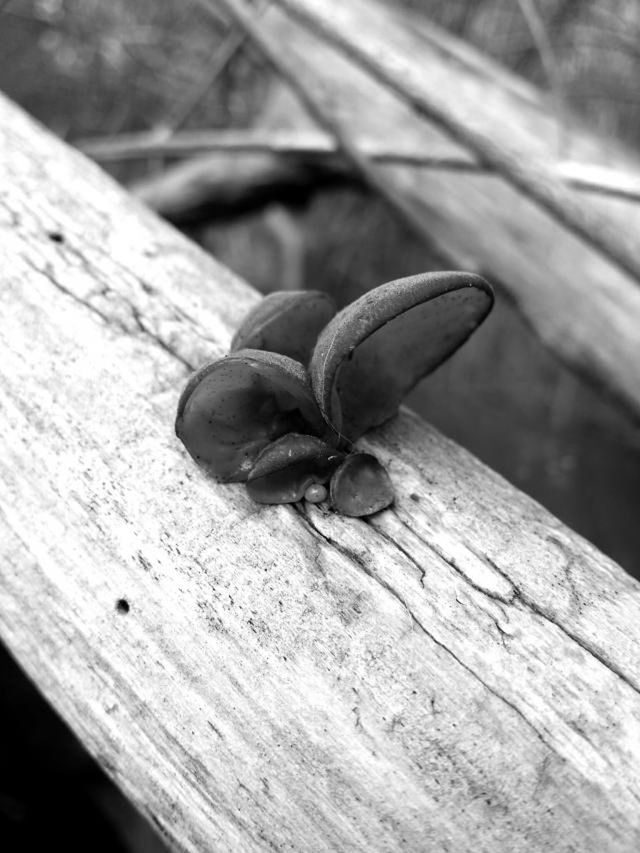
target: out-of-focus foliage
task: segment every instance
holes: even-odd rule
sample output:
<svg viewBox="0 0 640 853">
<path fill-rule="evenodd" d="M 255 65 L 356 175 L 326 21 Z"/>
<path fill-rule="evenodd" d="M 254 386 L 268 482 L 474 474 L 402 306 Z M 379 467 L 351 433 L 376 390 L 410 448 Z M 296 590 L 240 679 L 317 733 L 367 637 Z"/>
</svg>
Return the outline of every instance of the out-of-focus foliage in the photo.
<svg viewBox="0 0 640 853">
<path fill-rule="evenodd" d="M 547 35 L 566 105 L 605 135 L 612 134 L 633 144 L 640 144 L 640 91 L 637 84 L 640 73 L 640 3 L 636 0 L 533 0 Z M 424 13 L 429 18 L 462 37 L 543 89 L 550 89 L 550 81 L 539 48 L 517 0 L 404 0 L 403 5 Z"/>
<path fill-rule="evenodd" d="M 260 66 L 247 50 L 239 50 L 211 87 L 203 91 L 187 117 L 181 117 L 186 104 L 197 95 L 209 67 L 228 38 L 228 28 L 222 17 L 218 22 L 194 5 L 174 0 L 111 0 L 107 3 L 96 0 L 8 0 L 0 14 L 0 88 L 65 139 L 92 134 L 110 135 L 126 131 L 160 129 L 178 120 L 186 126 L 226 127 L 247 125 L 262 97 L 267 80 L 256 74 Z"/>
<path fill-rule="evenodd" d="M 175 0 L 110 0 L 6 0 L 0 7 L 0 84 L 3 90 L 65 137 L 162 127 L 180 112 L 181 104 L 193 97 L 228 36 L 228 27 L 222 14 L 217 22 L 197 5 Z M 588 119 L 590 125 L 636 144 L 639 138 L 640 96 L 637 84 L 640 73 L 640 4 L 635 0 L 533 0 L 549 41 L 567 106 Z M 386 0 L 395 8 L 405 7 L 424 14 L 546 90 L 550 83 L 539 49 L 517 0 Z M 241 49 L 195 107 L 185 125 L 196 127 L 243 126 L 249 122 L 264 94 L 265 78 L 261 63 L 252 50 Z"/>
</svg>

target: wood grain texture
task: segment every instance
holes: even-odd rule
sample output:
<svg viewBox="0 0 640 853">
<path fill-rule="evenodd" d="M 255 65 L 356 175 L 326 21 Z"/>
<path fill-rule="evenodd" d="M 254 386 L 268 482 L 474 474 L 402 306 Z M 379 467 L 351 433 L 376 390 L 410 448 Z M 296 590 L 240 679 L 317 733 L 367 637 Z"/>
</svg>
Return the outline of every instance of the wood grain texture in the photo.
<svg viewBox="0 0 640 853">
<path fill-rule="evenodd" d="M 398 495 L 394 507 L 366 521 L 340 518 L 317 507 L 262 507 L 251 502 L 242 486 L 216 486 L 197 470 L 172 434 L 176 400 L 189 368 L 227 349 L 233 328 L 257 297 L 253 291 L 126 195 L 94 166 L 50 136 L 8 102 L 0 100 L 1 233 L 0 420 L 4 445 L 0 460 L 0 635 L 23 666 L 118 784 L 180 851 L 239 850 L 636 851 L 640 842 L 640 584 L 533 502 L 408 412 L 365 442 L 388 467 Z"/>
<path fill-rule="evenodd" d="M 562 186 L 555 166 L 562 158 L 638 173 L 638 161 L 613 140 L 601 140 L 570 117 L 561 127 L 545 96 L 461 42 L 425 22 L 424 18 L 402 16 L 380 3 L 357 0 L 343 5 L 320 0 L 280 1 L 276 4 L 356 43 L 360 55 L 392 77 L 414 103 L 433 102 L 434 114 L 445 115 L 464 130 L 465 139 L 482 142 L 497 162 L 502 154 L 515 176 L 511 184 L 495 175 L 468 174 L 400 166 L 376 166 L 422 217 L 436 248 L 456 266 L 473 270 L 502 285 L 538 336 L 563 360 L 617 397 L 636 416 L 640 415 L 640 337 L 640 281 L 602 253 L 601 238 L 626 261 L 621 266 L 637 269 L 637 237 L 640 227 L 640 206 L 629 200 L 589 197 Z M 386 146 L 428 152 L 460 159 L 476 157 L 473 150 L 418 114 L 352 60 L 279 10 L 271 7 L 260 19 L 261 30 L 275 41 L 325 108 L 354 139 L 371 138 Z M 555 218 L 527 196 L 538 173 L 540 194 L 556 211 Z M 307 129 L 309 119 L 297 112 L 283 114 L 281 127 Z M 575 236 L 567 224 L 579 220 L 582 237 Z M 564 226 L 557 218 L 564 208 L 568 218 Z"/>
</svg>

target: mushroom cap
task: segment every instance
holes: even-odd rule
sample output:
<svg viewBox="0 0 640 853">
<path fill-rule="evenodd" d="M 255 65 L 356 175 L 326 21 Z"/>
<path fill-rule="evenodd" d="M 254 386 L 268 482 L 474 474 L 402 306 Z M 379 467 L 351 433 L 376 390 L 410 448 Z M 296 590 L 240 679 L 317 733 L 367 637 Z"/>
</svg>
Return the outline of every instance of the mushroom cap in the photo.
<svg viewBox="0 0 640 853">
<path fill-rule="evenodd" d="M 316 403 L 304 367 L 290 358 L 277 354 L 253 350 L 242 350 L 205 365 L 192 376 L 180 397 L 175 426 L 176 433 L 196 462 L 221 482 L 245 481 L 261 450 L 268 444 L 283 435 L 294 432 L 325 436 L 329 431 Z"/>
<path fill-rule="evenodd" d="M 344 457 L 342 453 L 316 437 L 298 434 L 289 434 L 283 436 L 265 447 L 258 457 L 249 475 L 247 482 L 247 489 L 252 498 L 258 502 L 267 504 L 296 502 L 302 499 L 310 486 L 326 483 L 335 469 Z"/>
<path fill-rule="evenodd" d="M 248 314 L 234 336 L 231 343 L 231 351 L 249 348 L 274 352 L 290 357 L 306 365 L 309 361 L 320 332 L 336 313 L 335 303 L 328 294 L 320 291 L 275 291 L 264 297 Z"/>
<path fill-rule="evenodd" d="M 330 490 L 331 501 L 335 510 L 346 516 L 359 517 L 370 515 L 389 506 L 394 501 L 394 492 L 388 473 L 378 460 L 371 454 L 359 452 L 348 455 L 331 479 Z"/>
<path fill-rule="evenodd" d="M 493 305 L 493 293 L 489 284 L 479 276 L 464 272 L 433 272 L 392 281 L 370 291 L 338 313 L 321 332 L 309 366 L 312 386 L 324 417 L 349 441 L 354 441 L 367 430 L 382 423 L 395 415 L 403 399 L 419 380 L 434 370 L 460 347 L 485 318 Z"/>
</svg>

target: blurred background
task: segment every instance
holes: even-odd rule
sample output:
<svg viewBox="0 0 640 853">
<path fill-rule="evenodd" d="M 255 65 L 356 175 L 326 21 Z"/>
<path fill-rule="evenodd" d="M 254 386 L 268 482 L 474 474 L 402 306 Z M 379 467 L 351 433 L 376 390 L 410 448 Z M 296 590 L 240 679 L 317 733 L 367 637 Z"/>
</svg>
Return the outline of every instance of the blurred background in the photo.
<svg viewBox="0 0 640 853">
<path fill-rule="evenodd" d="M 256 51 L 223 16 L 207 15 L 198 4 L 169 0 L 0 0 L 0 89 L 72 145 L 96 137 L 116 143 L 125 133 L 151 132 L 160 140 L 179 130 L 246 128 L 251 126 L 269 91 L 273 75 Z M 620 408 L 559 363 L 537 340 L 500 289 L 496 309 L 479 334 L 411 396 L 410 406 L 542 504 L 640 578 L 640 430 Z M 179 223 L 188 234 L 264 293 L 284 287 L 327 289 L 341 306 L 380 282 L 438 267 L 438 259 L 375 197 L 360 187 L 328 180 L 307 192 L 262 200 L 246 207 L 196 212 Z M 409 8 L 448 29 L 554 96 L 559 109 L 576 116 L 606 138 L 620 140 L 636 152 L 640 147 L 640 2 L 636 0 L 403 0 L 392 5 Z M 111 784 L 4 651 L 0 649 L 0 850 L 35 850 L 54 843 L 66 850 L 161 851 L 163 843 Z M 119 181 L 132 186 L 157 179 L 175 160 L 154 153 L 103 164 Z"/>
</svg>

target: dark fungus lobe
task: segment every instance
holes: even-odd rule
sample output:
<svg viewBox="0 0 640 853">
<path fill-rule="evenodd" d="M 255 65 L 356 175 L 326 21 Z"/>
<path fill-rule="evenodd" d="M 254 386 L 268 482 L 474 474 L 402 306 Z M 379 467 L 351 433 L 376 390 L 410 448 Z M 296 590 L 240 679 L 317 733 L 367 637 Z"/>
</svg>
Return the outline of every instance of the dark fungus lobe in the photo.
<svg viewBox="0 0 640 853">
<path fill-rule="evenodd" d="M 233 338 L 231 344 L 231 351 L 248 348 L 270 351 L 290 357 L 306 365 L 309 361 L 320 332 L 336 313 L 336 307 L 331 297 L 320 291 L 277 291 L 266 296 L 249 313 Z"/>
<path fill-rule="evenodd" d="M 343 515 L 355 517 L 367 516 L 385 508 L 393 502 L 394 494 L 390 479 L 385 469 L 373 455 L 365 453 L 353 453 L 347 457 L 338 469 L 331 480 L 330 489 L 331 502 L 335 510 Z"/>
<path fill-rule="evenodd" d="M 458 349 L 485 318 L 494 303 L 491 286 L 477 275 L 463 272 L 433 272 L 410 277 L 387 283 L 370 291 L 337 314 L 320 334 L 309 368 L 313 390 L 325 418 L 336 425 L 347 440 L 354 441 L 369 429 L 382 423 L 395 415 L 403 399 L 419 380 L 434 370 Z"/>
<path fill-rule="evenodd" d="M 493 305 L 493 292 L 487 282 L 472 273 L 438 271 L 393 281 L 372 290 L 336 315 L 332 299 L 318 291 L 271 293 L 250 312 L 232 340 L 232 354 L 208 364 L 191 377 L 179 400 L 175 431 L 195 461 L 222 482 L 246 481 L 249 494 L 260 503 L 323 502 L 327 496 L 327 482 L 334 510 L 348 516 L 366 516 L 388 507 L 394 499 L 392 484 L 383 466 L 370 454 L 358 452 L 343 454 L 364 433 L 395 415 L 403 398 L 416 384 L 456 351 L 484 319 Z M 305 367 L 309 363 L 310 380 Z"/>
<path fill-rule="evenodd" d="M 302 365 L 282 355 L 252 350 L 242 350 L 204 366 L 191 377 L 180 398 L 175 425 L 176 433 L 196 462 L 219 480 L 225 482 L 245 481 L 261 450 L 268 444 L 283 435 L 293 432 L 321 435 L 328 431 L 312 393 L 306 372 Z"/>
<path fill-rule="evenodd" d="M 247 489 L 251 497 L 258 502 L 267 504 L 290 503 L 300 501 L 310 489 L 312 500 L 317 493 L 311 486 L 326 483 L 344 456 L 334 448 L 317 438 L 308 435 L 288 434 L 266 446 L 259 455 L 248 477 Z"/>
</svg>

